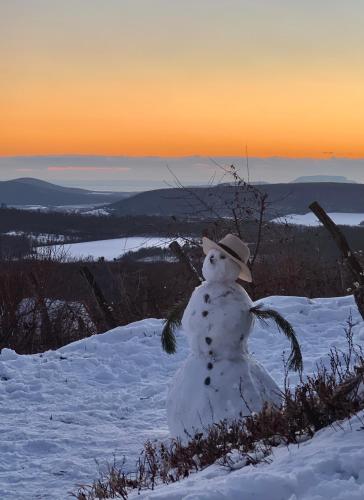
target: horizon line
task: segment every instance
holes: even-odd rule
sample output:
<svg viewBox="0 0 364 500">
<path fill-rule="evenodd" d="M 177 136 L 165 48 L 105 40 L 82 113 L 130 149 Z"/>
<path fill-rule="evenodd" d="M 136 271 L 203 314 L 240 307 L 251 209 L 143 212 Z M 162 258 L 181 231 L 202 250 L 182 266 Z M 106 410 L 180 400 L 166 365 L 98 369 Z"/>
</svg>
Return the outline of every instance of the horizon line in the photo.
<svg viewBox="0 0 364 500">
<path fill-rule="evenodd" d="M 215 158 L 227 158 L 234 157 L 242 159 L 269 159 L 314 160 L 330 160 L 341 159 L 357 161 L 358 160 L 364 160 L 364 156 L 351 156 L 327 154 L 323 151 L 322 155 L 303 156 L 281 155 L 255 155 L 229 154 L 217 155 L 199 154 L 177 155 L 138 155 L 116 154 L 104 154 L 82 153 L 62 153 L 40 154 L 30 154 L 16 155 L 0 154 L 0 159 L 10 158 L 11 159 L 34 158 L 83 158 L 87 157 L 100 158 L 118 158 L 165 159 L 176 159 L 199 158 L 207 158 L 212 160 Z"/>
</svg>

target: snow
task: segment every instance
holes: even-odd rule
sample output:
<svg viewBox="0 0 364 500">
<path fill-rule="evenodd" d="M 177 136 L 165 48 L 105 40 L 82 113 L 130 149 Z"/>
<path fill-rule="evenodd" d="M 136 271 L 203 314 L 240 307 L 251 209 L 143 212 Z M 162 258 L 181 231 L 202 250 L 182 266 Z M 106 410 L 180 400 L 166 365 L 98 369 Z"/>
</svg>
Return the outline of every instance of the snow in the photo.
<svg viewBox="0 0 364 500">
<path fill-rule="evenodd" d="M 304 214 L 293 214 L 287 215 L 283 217 L 279 217 L 272 220 L 272 222 L 281 223 L 286 223 L 295 225 L 314 226 L 318 226 L 321 224 L 313 212 L 311 212 Z M 334 212 L 328 213 L 329 217 L 337 224 L 340 225 L 357 226 L 361 224 L 364 220 L 364 213 L 341 213 Z"/>
<path fill-rule="evenodd" d="M 53 212 L 76 213 L 81 213 L 92 210 L 96 207 L 102 205 L 101 203 L 96 204 L 95 202 L 91 204 L 62 205 L 58 206 L 50 205 L 15 205 L 9 204 L 8 207 L 15 208 L 19 210 L 31 211 L 46 212 L 44 213 Z M 91 193 L 94 194 L 103 194 L 101 193 Z M 111 193 L 103 193 L 104 195 Z"/>
<path fill-rule="evenodd" d="M 197 432 L 203 432 L 205 428 L 224 419 L 235 419 L 261 410 L 265 402 L 279 405 L 281 401 L 279 388 L 262 366 L 248 352 L 247 345 L 254 323 L 254 318 L 250 310 L 253 304 L 247 292 L 236 282 L 241 270 L 240 266 L 223 252 L 216 249 L 210 249 L 205 257 L 202 270 L 205 281 L 193 291 L 182 318 L 182 327 L 189 341 L 191 353 L 176 374 L 170 387 L 167 402 L 168 425 L 172 436 L 187 440 L 186 430 L 190 436 Z"/>
<path fill-rule="evenodd" d="M 60 245 L 55 245 L 48 247 L 38 247 L 36 251 L 40 254 L 49 255 L 50 250 L 53 255 L 64 255 L 65 252 L 68 258 L 73 259 L 91 258 L 95 259 L 103 257 L 106 260 L 112 260 L 130 252 L 138 251 L 142 248 L 158 247 L 163 248 L 167 247 L 173 240 L 169 238 L 155 237 L 133 237 L 91 241 L 79 243 Z"/>
<path fill-rule="evenodd" d="M 14 236 L 24 236 L 35 242 L 44 244 L 51 242 L 57 243 L 55 242 L 61 243 L 65 242 L 66 238 L 63 234 L 45 233 L 27 233 L 23 231 L 8 231 L 3 235 Z"/>
<path fill-rule="evenodd" d="M 98 475 L 98 462 L 102 468 L 115 459 L 119 464 L 126 456 L 126 467 L 131 471 L 146 439 L 163 439 L 168 437 L 166 402 L 168 384 L 189 353 L 185 335 L 177 333 L 178 349 L 176 355 L 165 355 L 160 346 L 162 320 L 148 319 L 73 343 L 58 350 L 36 355 L 19 355 L 8 349 L 3 349 L 0 356 L 0 405 L 1 409 L 0 470 L 0 496 L 1 500 L 66 499 L 77 483 L 90 484 Z M 260 500 L 364 499 L 364 453 L 362 424 L 355 418 L 339 427 L 320 431 L 312 440 L 300 445 L 276 449 L 271 463 L 230 472 L 216 465 L 177 484 L 143 493 L 140 498 L 169 499 L 233 499 L 242 498 Z M 364 343 L 364 329 L 352 297 L 317 299 L 275 296 L 263 299 L 264 305 L 276 308 L 294 325 L 302 347 L 305 374 L 312 373 L 318 361 L 327 360 L 326 355 L 331 347 L 346 348 L 344 328 L 351 311 L 354 322 L 354 342 Z M 257 322 L 250 337 L 249 349 L 281 387 L 283 382 L 282 351 L 289 352 L 289 343 L 273 326 L 270 330 L 261 329 Z M 297 374 L 292 373 L 290 377 L 293 384 L 297 382 Z"/>
<path fill-rule="evenodd" d="M 316 434 L 313 439 L 298 446 L 294 445 L 274 449 L 269 463 L 246 467 L 239 470 L 230 472 L 222 467 L 214 465 L 183 481 L 169 486 L 159 487 L 153 492 L 144 493 L 137 497 L 133 494 L 131 498 L 146 498 L 156 500 L 219 500 L 223 499 L 234 500 L 301 500 L 362 500 L 364 496 L 364 470 L 363 466 L 364 456 L 364 432 L 363 425 L 364 411 L 339 427 L 323 429 Z"/>
<path fill-rule="evenodd" d="M 83 211 L 83 215 L 92 216 L 110 216 L 110 212 L 107 210 L 103 208 L 98 208 L 100 209 L 94 209 L 84 212 Z M 96 194 L 104 194 L 102 193 L 93 193 Z"/>
<path fill-rule="evenodd" d="M 92 334 L 96 333 L 97 330 L 85 306 L 80 302 L 46 298 L 43 302 L 50 320 L 54 322 L 58 321 L 62 321 L 64 330 L 78 331 L 79 329 L 86 330 Z M 35 327 L 34 333 L 41 336 L 42 318 L 41 308 L 38 301 L 31 297 L 20 300 L 16 313 L 18 321 L 18 327 L 23 329 L 26 333 L 29 328 L 29 324 Z"/>
</svg>

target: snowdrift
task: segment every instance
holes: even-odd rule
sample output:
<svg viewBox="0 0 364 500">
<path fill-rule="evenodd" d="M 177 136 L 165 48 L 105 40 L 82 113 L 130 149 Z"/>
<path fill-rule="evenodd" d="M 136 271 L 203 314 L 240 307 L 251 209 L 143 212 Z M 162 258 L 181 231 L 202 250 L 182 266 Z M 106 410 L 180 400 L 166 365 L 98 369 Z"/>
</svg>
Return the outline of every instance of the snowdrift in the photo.
<svg viewBox="0 0 364 500">
<path fill-rule="evenodd" d="M 362 500 L 364 496 L 364 470 L 363 466 L 364 454 L 364 430 L 363 425 L 364 411 L 341 426 L 321 430 L 310 440 L 298 446 L 276 448 L 270 458 L 271 463 L 264 463 L 255 467 L 251 466 L 232 472 L 215 464 L 183 481 L 168 486 L 158 487 L 154 492 L 146 492 L 139 496 L 133 495 L 129 498 L 146 498 L 156 500 L 219 500 L 223 499 L 238 500 Z"/>
<path fill-rule="evenodd" d="M 0 393 L 1 415 L 0 464 L 0 499 L 65 499 L 77 484 L 90 484 L 98 475 L 98 469 L 115 460 L 120 464 L 126 456 L 126 468 L 132 469 L 146 439 L 164 439 L 168 437 L 166 413 L 166 393 L 171 378 L 188 353 L 184 336 L 179 333 L 177 354 L 171 357 L 163 352 L 160 345 L 162 320 L 148 319 L 73 343 L 58 350 L 35 355 L 21 356 L 10 350 L 3 349 L 0 356 Z M 231 473 L 215 465 L 180 483 L 144 493 L 142 497 L 174 499 L 191 498 L 206 499 L 237 498 L 258 499 L 364 499 L 364 470 L 361 466 L 364 458 L 364 426 L 356 417 L 336 430 L 326 428 L 300 447 L 279 448 L 275 450 L 272 463 L 247 468 Z M 294 325 L 302 347 L 305 374 L 311 373 L 318 362 L 327 360 L 326 355 L 331 347 L 346 348 L 344 328 L 350 313 L 357 324 L 354 328 L 354 342 L 364 342 L 364 329 L 352 297 L 313 300 L 297 297 L 270 297 L 260 302 L 279 311 Z M 285 338 L 272 326 L 271 330 L 261 329 L 257 323 L 250 339 L 249 349 L 279 384 L 283 383 L 282 352 L 289 353 L 290 347 Z M 297 383 L 297 374 L 290 376 L 292 384 Z"/>
</svg>

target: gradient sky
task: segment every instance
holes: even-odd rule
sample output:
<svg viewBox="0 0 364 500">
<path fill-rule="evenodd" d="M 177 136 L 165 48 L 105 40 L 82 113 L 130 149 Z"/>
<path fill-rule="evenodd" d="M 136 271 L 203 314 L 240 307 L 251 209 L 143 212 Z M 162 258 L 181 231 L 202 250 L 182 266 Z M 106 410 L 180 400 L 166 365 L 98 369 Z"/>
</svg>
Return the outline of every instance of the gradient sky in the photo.
<svg viewBox="0 0 364 500">
<path fill-rule="evenodd" d="M 243 154 L 247 144 L 251 156 L 330 157 L 364 158 L 364 2 L 359 0 L 83 0 L 0 0 L 0 156 L 69 154 L 142 156 L 146 155 L 179 156 L 196 154 L 214 156 Z"/>
<path fill-rule="evenodd" d="M 289 182 L 301 176 L 327 175 L 332 176 L 343 176 L 355 182 L 364 183 L 364 159 L 350 159 L 340 158 L 320 159 L 264 158 L 249 157 L 249 173 L 246 164 L 246 158 L 236 157 L 217 157 L 211 158 L 200 156 L 181 157 L 177 158 L 153 157 L 86 156 L 69 156 L 40 156 L 0 157 L 0 178 L 4 180 L 16 177 L 34 177 L 61 185 L 82 187 L 99 190 L 124 191 L 136 191 L 175 186 L 176 178 L 185 185 L 227 182 L 231 180 L 218 165 L 225 167 L 234 164 L 243 178 L 250 181 Z"/>
</svg>

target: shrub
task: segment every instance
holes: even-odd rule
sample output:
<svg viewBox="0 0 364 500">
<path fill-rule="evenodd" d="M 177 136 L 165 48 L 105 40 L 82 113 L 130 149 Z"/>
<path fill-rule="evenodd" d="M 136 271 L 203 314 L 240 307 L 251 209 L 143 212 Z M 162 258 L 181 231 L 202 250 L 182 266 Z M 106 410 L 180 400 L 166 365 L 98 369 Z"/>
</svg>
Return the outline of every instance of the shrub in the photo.
<svg viewBox="0 0 364 500">
<path fill-rule="evenodd" d="M 264 460 L 269 460 L 272 447 L 301 442 L 310 438 L 319 430 L 336 422 L 350 417 L 364 408 L 364 396 L 359 386 L 364 380 L 364 360 L 362 350 L 353 344 L 352 322 L 350 317 L 345 332 L 348 342 L 348 349 L 345 353 L 333 348 L 330 352 L 328 368 L 323 364 L 319 365 L 315 373 L 303 380 L 293 389 L 288 385 L 287 368 L 283 393 L 283 405 L 279 408 L 267 405 L 259 412 L 239 420 L 219 422 L 193 436 L 189 436 L 187 445 L 178 438 L 159 443 L 147 442 L 138 460 L 135 473 L 128 473 L 114 463 L 92 486 L 80 486 L 73 496 L 80 500 L 88 500 L 114 498 L 127 498 L 128 492 L 133 489 L 152 489 L 159 484 L 168 484 L 182 479 L 216 462 L 231 469 L 236 469 L 248 465 L 254 465 Z"/>
</svg>

